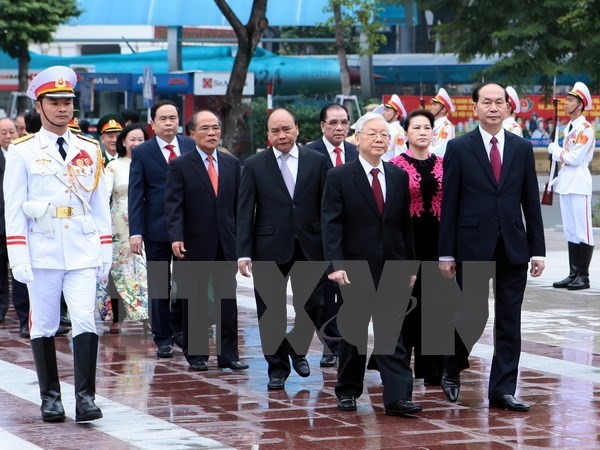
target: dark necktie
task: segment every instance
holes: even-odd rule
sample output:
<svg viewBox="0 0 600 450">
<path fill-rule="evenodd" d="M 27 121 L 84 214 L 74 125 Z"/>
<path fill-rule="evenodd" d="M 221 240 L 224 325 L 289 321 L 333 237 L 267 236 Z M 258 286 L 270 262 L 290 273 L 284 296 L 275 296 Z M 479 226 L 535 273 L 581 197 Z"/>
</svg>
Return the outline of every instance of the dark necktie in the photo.
<svg viewBox="0 0 600 450">
<path fill-rule="evenodd" d="M 66 152 L 63 146 L 64 142 L 65 144 L 65 140 L 63 137 L 59 137 L 57 140 L 58 148 L 60 154 L 64 161 L 66 158 Z"/>
<path fill-rule="evenodd" d="M 343 163 L 341 156 L 342 151 L 341 148 L 335 148 L 334 151 L 336 154 L 336 158 L 335 165 L 336 167 L 342 165 Z"/>
<path fill-rule="evenodd" d="M 168 162 L 170 162 L 177 157 L 177 155 L 174 150 L 175 146 L 171 144 L 167 144 L 166 146 L 165 144 L 165 149 L 167 149 L 169 151 Z"/>
<path fill-rule="evenodd" d="M 499 183 L 500 179 L 502 165 L 500 153 L 497 144 L 498 142 L 496 137 L 494 136 L 491 140 L 492 145 L 490 153 L 490 160 L 493 172 L 497 183 Z"/>
<path fill-rule="evenodd" d="M 378 176 L 380 169 L 374 168 L 370 172 L 373 177 L 372 188 L 375 199 L 377 205 L 381 215 L 383 215 L 384 207 L 384 199 L 381 185 Z"/>
</svg>

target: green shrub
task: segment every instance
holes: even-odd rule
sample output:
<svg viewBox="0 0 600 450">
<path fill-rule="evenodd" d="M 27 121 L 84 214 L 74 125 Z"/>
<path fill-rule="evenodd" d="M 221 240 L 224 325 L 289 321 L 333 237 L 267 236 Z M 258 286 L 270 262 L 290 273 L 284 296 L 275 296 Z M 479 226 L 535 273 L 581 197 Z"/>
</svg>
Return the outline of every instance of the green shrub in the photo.
<svg viewBox="0 0 600 450">
<path fill-rule="evenodd" d="M 600 227 L 600 201 L 594 205 L 592 209 L 592 223 L 594 227 Z"/>
</svg>

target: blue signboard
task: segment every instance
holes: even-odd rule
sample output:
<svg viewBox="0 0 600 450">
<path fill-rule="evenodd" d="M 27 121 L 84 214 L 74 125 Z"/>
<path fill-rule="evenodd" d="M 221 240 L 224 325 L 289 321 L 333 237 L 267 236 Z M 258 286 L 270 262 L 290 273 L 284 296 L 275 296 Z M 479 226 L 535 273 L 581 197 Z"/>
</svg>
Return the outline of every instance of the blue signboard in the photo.
<svg viewBox="0 0 600 450">
<path fill-rule="evenodd" d="M 131 74 L 113 73 L 77 73 L 81 80 L 91 79 L 94 86 L 94 91 L 131 91 Z M 80 81 L 74 90 L 79 91 L 81 83 Z"/>
<path fill-rule="evenodd" d="M 154 74 L 153 76 L 154 94 L 180 94 L 193 93 L 193 78 L 192 74 L 186 73 L 174 73 L 170 74 Z M 131 92 L 143 92 L 144 86 L 144 74 L 132 74 L 131 77 L 132 81 Z"/>
</svg>

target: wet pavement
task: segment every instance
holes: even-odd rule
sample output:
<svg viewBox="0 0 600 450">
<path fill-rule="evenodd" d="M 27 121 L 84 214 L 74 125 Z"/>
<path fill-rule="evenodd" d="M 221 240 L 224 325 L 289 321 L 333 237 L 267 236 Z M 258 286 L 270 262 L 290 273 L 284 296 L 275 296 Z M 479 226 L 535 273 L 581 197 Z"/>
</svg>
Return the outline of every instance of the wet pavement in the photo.
<svg viewBox="0 0 600 450">
<path fill-rule="evenodd" d="M 149 448 L 154 449 L 219 448 L 254 449 L 383 449 L 420 448 L 425 449 L 600 448 L 600 257 L 597 253 L 592 263 L 592 289 L 576 292 L 551 289 L 551 282 L 565 277 L 567 268 L 566 247 L 561 232 L 547 229 L 548 253 L 547 270 L 540 279 L 530 280 L 523 309 L 523 349 L 518 384 L 517 397 L 533 405 L 528 413 L 520 413 L 489 409 L 487 399 L 487 384 L 492 352 L 491 320 L 470 359 L 471 368 L 463 372 L 460 399 L 456 404 L 449 404 L 439 387 L 424 386 L 420 380 L 415 381 L 413 399 L 423 405 L 423 412 L 412 417 L 388 417 L 383 414 L 381 384 L 378 372 L 367 371 L 363 396 L 359 399 L 357 412 L 338 412 L 334 392 L 336 369 L 319 369 L 321 346 L 315 339 L 308 356 L 312 374 L 304 379 L 293 373 L 287 381 L 285 391 L 267 391 L 266 361 L 262 358 L 252 292 L 247 282 L 240 284 L 240 353 L 251 369 L 241 372 L 217 369 L 214 356 L 209 362 L 209 372 L 192 372 L 178 349 L 173 359 L 157 359 L 153 343 L 139 322 L 126 322 L 120 335 L 102 334 L 98 365 L 97 401 L 105 418 L 86 424 L 76 424 L 74 420 L 73 367 L 69 337 L 57 338 L 58 359 L 67 421 L 60 424 L 47 424 L 40 421 L 38 387 L 28 340 L 19 337 L 18 322 L 12 308 L 0 329 L 0 449 L 105 449 Z"/>
</svg>

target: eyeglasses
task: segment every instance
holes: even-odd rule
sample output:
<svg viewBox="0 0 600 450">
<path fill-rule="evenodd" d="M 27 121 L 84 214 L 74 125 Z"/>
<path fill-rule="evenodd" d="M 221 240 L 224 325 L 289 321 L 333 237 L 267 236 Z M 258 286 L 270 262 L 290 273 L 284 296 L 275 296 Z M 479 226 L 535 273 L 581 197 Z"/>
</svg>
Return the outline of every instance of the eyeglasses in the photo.
<svg viewBox="0 0 600 450">
<path fill-rule="evenodd" d="M 221 126 L 219 125 L 215 125 L 211 126 L 202 126 L 198 128 L 197 127 L 197 131 L 203 132 L 203 133 L 207 132 L 211 130 L 215 132 L 217 132 L 221 130 Z"/>
<path fill-rule="evenodd" d="M 385 140 L 389 140 L 391 137 L 389 133 L 385 132 L 378 132 L 368 131 L 370 132 L 359 133 L 370 139 L 375 139 L 376 137 L 380 137 Z"/>
<path fill-rule="evenodd" d="M 336 127 L 339 125 L 343 126 L 341 127 L 345 127 L 349 126 L 349 121 L 347 120 L 332 120 L 328 121 L 324 121 L 325 124 L 332 127 Z"/>
</svg>

